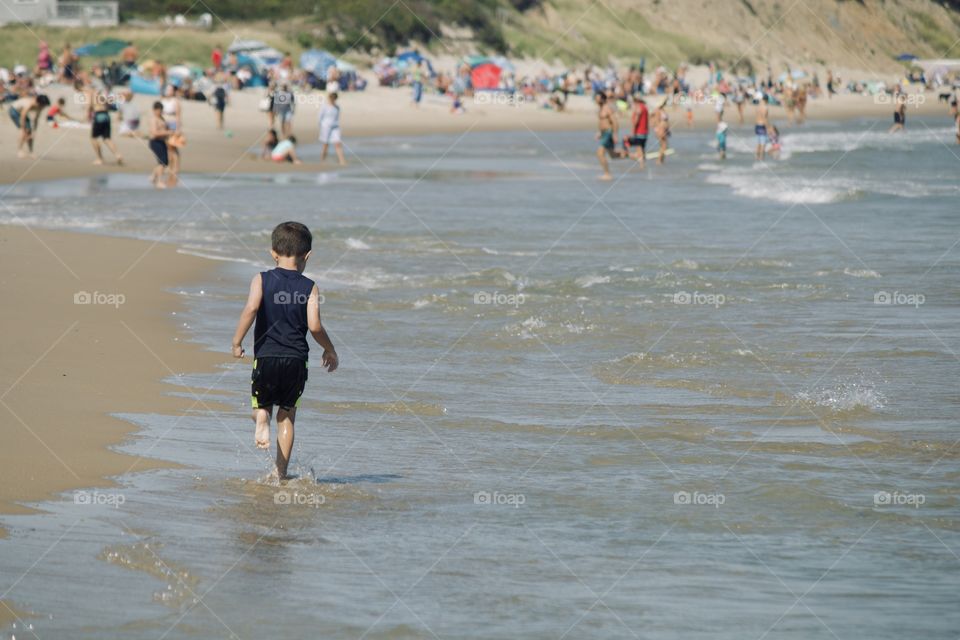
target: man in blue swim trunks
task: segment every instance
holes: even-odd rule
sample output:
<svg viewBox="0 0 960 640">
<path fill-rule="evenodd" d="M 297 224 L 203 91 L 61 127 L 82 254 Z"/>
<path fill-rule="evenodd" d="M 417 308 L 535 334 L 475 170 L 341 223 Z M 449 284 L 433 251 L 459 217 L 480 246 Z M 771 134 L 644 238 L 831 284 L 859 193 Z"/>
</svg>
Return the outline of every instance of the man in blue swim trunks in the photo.
<svg viewBox="0 0 960 640">
<path fill-rule="evenodd" d="M 768 129 L 769 122 L 768 117 L 769 107 L 768 109 L 769 97 L 764 93 L 757 107 L 755 125 L 755 132 L 757 139 L 757 144 L 755 157 L 757 161 L 763 161 L 765 156 L 766 146 L 769 142 Z"/>
<path fill-rule="evenodd" d="M 603 171 L 600 179 L 606 181 L 612 180 L 607 155 L 611 158 L 618 159 L 626 157 L 626 153 L 616 149 L 616 145 L 618 126 L 617 118 L 607 101 L 607 97 L 601 90 L 595 94 L 595 101 L 599 108 L 598 119 L 598 131 L 596 138 L 599 142 L 597 156 Z"/>
</svg>

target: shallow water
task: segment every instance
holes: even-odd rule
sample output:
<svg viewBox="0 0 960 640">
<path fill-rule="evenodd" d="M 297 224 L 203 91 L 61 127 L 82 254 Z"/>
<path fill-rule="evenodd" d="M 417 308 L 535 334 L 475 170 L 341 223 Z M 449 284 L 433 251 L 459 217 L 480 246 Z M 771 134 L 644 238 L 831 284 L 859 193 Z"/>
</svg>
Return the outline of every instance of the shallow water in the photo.
<svg viewBox="0 0 960 640">
<path fill-rule="evenodd" d="M 173 241 L 186 252 L 213 258 L 209 282 L 181 291 L 190 310 L 176 318 L 202 346 L 224 352 L 250 276 L 266 261 L 270 228 L 281 219 L 301 219 L 315 231 L 314 256 L 307 270 L 326 295 L 322 312 L 341 356 L 342 370 L 328 377 L 315 361 L 298 420 L 294 480 L 280 488 L 269 480 L 269 456 L 253 449 L 247 402 L 248 364 L 227 363 L 216 375 L 183 374 L 179 379 L 226 398 L 233 411 L 210 411 L 200 401 L 188 421 L 157 415 L 128 415 L 142 431 L 121 450 L 178 461 L 189 468 L 124 475 L 119 488 L 67 494 L 40 515 L 6 517 L 11 537 L 0 542 L 1 592 L 38 616 L 30 620 L 38 637 L 133 638 L 303 636 L 343 638 L 695 638 L 955 638 L 960 618 L 960 540 L 958 414 L 957 151 L 943 122 L 917 120 L 905 136 L 887 137 L 884 123 L 813 124 L 785 134 L 782 160 L 755 166 L 749 129 L 732 127 L 727 163 L 716 160 L 707 134 L 678 131 L 669 165 L 642 172 L 617 162 L 615 184 L 599 184 L 590 135 L 514 133 L 355 140 L 351 168 L 317 176 L 191 176 L 183 189 L 155 194 L 140 175 L 17 186 L 0 220 Z"/>
</svg>

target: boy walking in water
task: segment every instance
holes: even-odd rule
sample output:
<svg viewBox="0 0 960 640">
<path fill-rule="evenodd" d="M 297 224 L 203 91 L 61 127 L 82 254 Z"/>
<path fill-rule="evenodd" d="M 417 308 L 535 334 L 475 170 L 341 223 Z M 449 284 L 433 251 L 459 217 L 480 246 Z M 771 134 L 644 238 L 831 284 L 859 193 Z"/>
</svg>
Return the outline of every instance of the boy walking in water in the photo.
<svg viewBox="0 0 960 640">
<path fill-rule="evenodd" d="M 232 345 L 233 357 L 244 358 L 242 342 L 254 321 L 254 366 L 252 376 L 252 404 L 256 447 L 269 450 L 270 426 L 273 408 L 277 406 L 277 444 L 276 467 L 279 479 L 286 479 L 294 438 L 294 424 L 297 405 L 306 385 L 309 347 L 306 338 L 308 330 L 323 350 L 322 365 L 331 373 L 338 367 L 338 356 L 330 339 L 321 323 L 318 288 L 313 281 L 302 275 L 312 250 L 312 234 L 306 226 L 297 222 L 284 222 L 273 229 L 271 253 L 277 268 L 257 274 L 251 282 L 248 299 L 240 317 Z"/>
</svg>

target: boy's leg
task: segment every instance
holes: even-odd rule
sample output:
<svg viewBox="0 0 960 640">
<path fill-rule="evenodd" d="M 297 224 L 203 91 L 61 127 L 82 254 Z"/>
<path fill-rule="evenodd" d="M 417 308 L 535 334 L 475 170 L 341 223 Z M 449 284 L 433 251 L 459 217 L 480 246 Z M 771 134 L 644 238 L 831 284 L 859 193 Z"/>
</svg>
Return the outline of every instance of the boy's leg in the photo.
<svg viewBox="0 0 960 640">
<path fill-rule="evenodd" d="M 270 443 L 270 421 L 272 414 L 273 406 L 265 408 L 257 408 L 253 410 L 252 417 L 256 425 L 255 434 L 255 439 L 256 447 L 260 449 L 269 449 Z"/>
<path fill-rule="evenodd" d="M 296 413 L 296 406 L 288 409 L 278 407 L 277 418 L 277 448 L 276 465 L 279 479 L 283 479 L 287 477 L 287 472 L 294 441 L 294 425 Z"/>
<path fill-rule="evenodd" d="M 335 145 L 335 149 L 339 164 L 342 166 L 344 166 L 348 163 L 346 162 L 343 150 L 343 146 L 341 142 L 337 142 Z"/>
<path fill-rule="evenodd" d="M 95 157 L 94 164 L 102 164 L 102 155 L 101 146 L 97 138 L 91 138 L 91 142 L 93 149 L 95 153 Z"/>
</svg>

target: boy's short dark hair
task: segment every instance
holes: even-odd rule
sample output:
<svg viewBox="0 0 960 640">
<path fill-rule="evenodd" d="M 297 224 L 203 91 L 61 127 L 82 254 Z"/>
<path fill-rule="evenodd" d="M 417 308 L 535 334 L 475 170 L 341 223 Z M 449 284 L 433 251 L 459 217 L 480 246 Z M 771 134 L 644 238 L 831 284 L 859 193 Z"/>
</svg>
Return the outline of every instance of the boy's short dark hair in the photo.
<svg viewBox="0 0 960 640">
<path fill-rule="evenodd" d="M 281 256 L 301 258 L 311 251 L 312 245 L 312 235 L 308 227 L 299 222 L 289 221 L 277 225 L 272 232 L 272 250 Z"/>
</svg>

